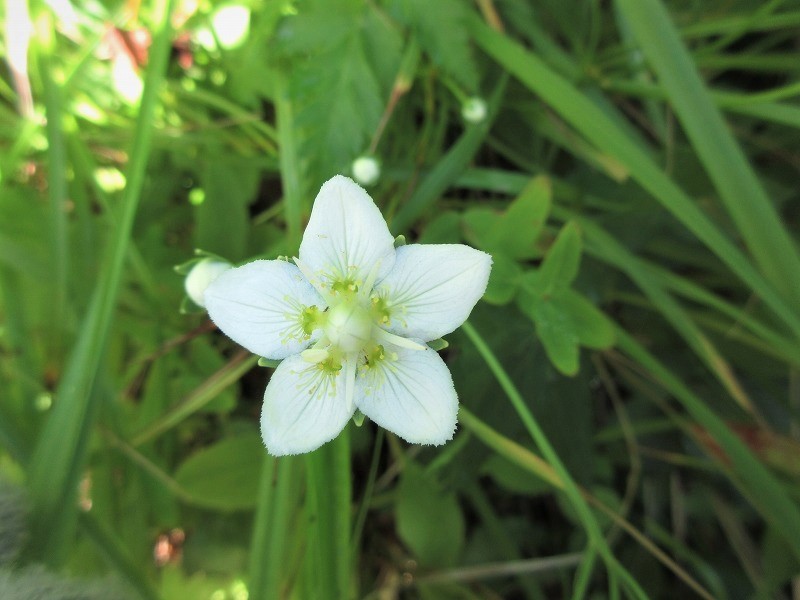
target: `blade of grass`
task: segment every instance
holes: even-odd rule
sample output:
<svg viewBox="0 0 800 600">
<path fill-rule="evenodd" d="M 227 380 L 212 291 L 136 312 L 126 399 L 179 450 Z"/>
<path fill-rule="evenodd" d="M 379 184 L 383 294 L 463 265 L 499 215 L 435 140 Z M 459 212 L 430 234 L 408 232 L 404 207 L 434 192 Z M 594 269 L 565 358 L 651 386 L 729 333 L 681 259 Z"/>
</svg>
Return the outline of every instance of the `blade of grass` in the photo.
<svg viewBox="0 0 800 600">
<path fill-rule="evenodd" d="M 169 17 L 171 0 L 158 0 L 153 11 L 155 27 L 149 65 L 142 96 L 123 200 L 118 234 L 111 241 L 111 246 L 88 311 L 82 323 L 78 339 L 59 385 L 54 408 L 45 425 L 32 455 L 29 472 L 30 498 L 32 505 L 32 552 L 50 564 L 58 564 L 64 557 L 68 542 L 66 529 L 69 515 L 75 511 L 74 500 L 80 468 L 85 459 L 85 445 L 78 439 L 87 428 L 91 416 L 97 413 L 90 404 L 97 396 L 91 394 L 117 301 L 128 244 L 141 192 L 152 139 L 152 125 L 159 92 L 164 76 L 170 45 Z"/>
<path fill-rule="evenodd" d="M 646 598 L 647 596 L 633 577 L 617 560 L 602 535 L 599 524 L 587 504 L 578 487 L 528 408 L 523 398 L 506 372 L 482 337 L 469 322 L 464 322 L 462 329 L 473 344 L 504 391 L 528 432 L 561 482 L 561 488 L 573 507 L 582 523 L 591 545 L 603 558 L 609 572 L 614 570 L 634 597 Z"/>
<path fill-rule="evenodd" d="M 800 337 L 800 317 L 753 266 L 748 259 L 713 223 L 681 189 L 649 158 L 643 148 L 620 129 L 606 113 L 538 58 L 513 41 L 474 20 L 471 27 L 472 35 L 480 47 L 531 91 L 539 96 L 555 111 L 599 148 L 616 158 L 627 167 L 632 177 L 691 231 L 724 263 L 756 292 L 773 311 Z"/>
<path fill-rule="evenodd" d="M 685 131 L 757 264 L 770 282 L 795 306 L 800 305 L 800 256 L 774 207 L 741 149 L 723 120 L 672 23 L 670 15 L 659 0 L 618 0 L 618 4 L 645 55 L 655 70 Z M 794 56 L 793 64 L 796 69 L 797 62 Z"/>
<path fill-rule="evenodd" d="M 774 525 L 787 542 L 795 555 L 800 558 L 800 511 L 780 482 L 756 459 L 743 443 L 710 408 L 652 355 L 619 326 L 617 332 L 618 347 L 653 375 L 684 407 L 694 419 L 698 423 L 708 432 L 724 451 L 731 464 L 731 468 L 745 486 L 754 505 L 768 522 Z"/>
<path fill-rule="evenodd" d="M 471 431 L 486 445 L 517 465 L 558 489 L 563 490 L 562 480 L 552 467 L 530 450 L 507 438 L 484 423 L 462 405 L 459 410 L 459 423 Z M 702 597 L 710 600 L 714 597 L 688 573 L 623 517 L 584 490 L 580 491 L 587 501 L 610 518 L 615 525 L 625 531 L 649 553 Z M 615 572 L 609 570 L 609 577 Z"/>
<path fill-rule="evenodd" d="M 51 213 L 50 258 L 53 270 L 53 281 L 55 292 L 52 299 L 51 328 L 48 338 L 49 351 L 57 356 L 61 354 L 66 312 L 69 260 L 66 205 L 67 197 L 67 172 L 66 149 L 63 133 L 63 121 L 61 91 L 54 78 L 53 67 L 56 55 L 55 44 L 55 28 L 50 11 L 43 11 L 38 29 L 41 42 L 39 61 L 39 69 L 43 85 L 46 121 L 48 168 L 48 185 L 49 207 Z"/>
</svg>

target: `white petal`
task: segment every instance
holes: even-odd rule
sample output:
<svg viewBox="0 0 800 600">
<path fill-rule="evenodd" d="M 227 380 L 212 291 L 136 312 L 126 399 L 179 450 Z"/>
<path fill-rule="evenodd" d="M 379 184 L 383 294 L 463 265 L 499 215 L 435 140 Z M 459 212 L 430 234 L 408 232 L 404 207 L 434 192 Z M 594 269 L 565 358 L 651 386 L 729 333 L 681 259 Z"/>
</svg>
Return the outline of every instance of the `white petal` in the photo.
<svg viewBox="0 0 800 600">
<path fill-rule="evenodd" d="M 406 245 L 397 249 L 394 268 L 375 288 L 377 294 L 386 300 L 389 312 L 388 331 L 406 337 L 430 341 L 453 331 L 466 320 L 474 306 L 485 292 L 491 268 L 491 255 L 460 244 L 439 245 Z"/>
<path fill-rule="evenodd" d="M 226 335 L 255 354 L 271 359 L 279 360 L 299 352 L 308 346 L 313 339 L 302 330 L 302 312 L 306 307 L 317 306 L 321 312 L 327 306 L 315 289 L 307 281 L 296 266 L 284 261 L 258 260 L 224 272 L 207 287 L 204 296 L 206 308 L 211 319 Z"/>
<path fill-rule="evenodd" d="M 324 184 L 315 200 L 311 215 L 299 251 L 299 258 L 310 270 L 322 285 L 329 288 L 334 282 L 349 280 L 363 284 L 377 264 L 379 278 L 389 272 L 394 262 L 394 240 L 379 210 L 367 193 L 350 179 L 343 176 L 336 176 Z"/>
<path fill-rule="evenodd" d="M 356 379 L 356 405 L 362 412 L 379 425 L 393 432 L 411 443 L 440 445 L 452 438 L 455 430 L 458 407 L 457 397 L 449 370 L 437 353 L 429 349 L 419 351 L 398 349 L 396 360 L 386 359 L 377 363 L 373 367 L 362 366 Z"/>
<path fill-rule="evenodd" d="M 326 371 L 322 365 L 310 364 L 298 356 L 291 356 L 282 362 L 273 373 L 265 392 L 261 418 L 262 437 L 269 453 L 275 456 L 298 454 L 312 451 L 337 436 L 343 429 L 354 412 L 354 406 L 348 406 L 346 399 L 346 376 L 344 367 L 334 374 Z"/>
</svg>

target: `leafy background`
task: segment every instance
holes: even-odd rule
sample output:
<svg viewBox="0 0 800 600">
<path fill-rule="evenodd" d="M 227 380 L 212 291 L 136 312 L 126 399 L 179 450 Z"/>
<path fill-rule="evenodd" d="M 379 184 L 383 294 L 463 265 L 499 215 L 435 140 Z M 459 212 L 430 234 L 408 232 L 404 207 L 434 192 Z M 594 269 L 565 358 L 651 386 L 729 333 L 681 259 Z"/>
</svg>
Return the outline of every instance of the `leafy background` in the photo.
<svg viewBox="0 0 800 600">
<path fill-rule="evenodd" d="M 548 598 L 796 598 L 800 563 L 800 374 L 800 254 L 797 247 L 800 152 L 800 4 L 793 0 L 589 0 L 323 0 L 224 2 L 29 2 L 4 3 L 6 61 L 0 84 L 0 592 L 3 598 Z M 369 189 L 395 233 L 427 243 L 465 242 L 494 255 L 494 269 L 487 294 L 444 352 L 463 405 L 456 439 L 441 448 L 411 447 L 367 421 L 310 456 L 274 459 L 264 453 L 256 425 L 269 370 L 213 329 L 204 314 L 181 314 L 183 279 L 173 271 L 199 248 L 237 262 L 294 253 L 320 183 L 368 153 L 381 161 L 381 179 Z M 486 119 L 466 123 L 461 106 L 475 96 L 487 101 Z"/>
</svg>

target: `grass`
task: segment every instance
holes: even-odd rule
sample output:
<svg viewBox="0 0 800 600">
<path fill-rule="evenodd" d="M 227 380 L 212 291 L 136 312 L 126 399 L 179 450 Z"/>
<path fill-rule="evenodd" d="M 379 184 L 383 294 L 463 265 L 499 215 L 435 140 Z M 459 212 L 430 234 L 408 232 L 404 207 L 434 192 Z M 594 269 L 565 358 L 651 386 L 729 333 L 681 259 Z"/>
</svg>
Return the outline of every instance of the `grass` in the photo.
<svg viewBox="0 0 800 600">
<path fill-rule="evenodd" d="M 791 597 L 800 573 L 798 374 L 800 351 L 800 265 L 797 180 L 800 74 L 793 45 L 800 14 L 789 3 L 638 1 L 541 3 L 443 0 L 434 7 L 419 0 L 207 3 L 183 14 L 168 0 L 106 4 L 69 13 L 31 5 L 32 37 L 11 25 L 5 54 L 30 42 L 25 72 L 0 76 L 0 373 L 0 477 L 25 489 L 28 540 L 13 564 L 0 565 L 0 587 L 26 581 L 24 566 L 41 565 L 67 590 L 73 577 L 126 586 L 132 598 L 533 598 L 667 598 L 678 589 L 694 598 Z M 172 269 L 202 250 L 236 262 L 296 254 L 318 186 L 366 153 L 379 159 L 382 177 L 369 190 L 394 232 L 412 243 L 467 243 L 494 255 L 493 274 L 485 297 L 442 352 L 461 402 L 457 436 L 443 447 L 412 446 L 366 420 L 308 456 L 273 459 L 257 448 L 259 412 L 270 370 L 216 330 L 203 311 L 182 315 L 183 281 Z M 463 121 L 461 102 L 474 95 L 486 99 L 488 115 L 478 124 Z M 18 95 L 29 82 L 33 105 Z"/>
</svg>

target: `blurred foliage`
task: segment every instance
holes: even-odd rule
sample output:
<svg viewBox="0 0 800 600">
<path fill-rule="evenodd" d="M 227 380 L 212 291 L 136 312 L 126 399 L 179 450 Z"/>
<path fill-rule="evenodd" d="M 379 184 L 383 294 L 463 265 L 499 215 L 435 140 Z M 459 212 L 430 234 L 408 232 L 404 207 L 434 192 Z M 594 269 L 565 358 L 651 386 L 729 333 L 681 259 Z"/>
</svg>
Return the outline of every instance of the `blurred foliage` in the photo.
<svg viewBox="0 0 800 600">
<path fill-rule="evenodd" d="M 114 598 L 125 592 L 145 598 L 269 599 L 283 597 L 445 598 L 794 597 L 800 570 L 800 261 L 798 257 L 800 140 L 800 3 L 796 0 L 539 0 L 260 0 L 147 2 L 7 0 L 2 8 L 6 65 L 0 81 L 0 475 L 28 489 L 0 489 L 0 598 Z M 424 243 L 468 243 L 494 255 L 488 294 L 443 351 L 465 411 L 455 440 L 440 448 L 410 447 L 367 421 L 309 460 L 267 457 L 256 431 L 268 371 L 214 329 L 203 313 L 182 315 L 183 279 L 172 270 L 200 250 L 236 263 L 293 254 L 319 185 L 364 154 L 378 158 L 382 176 L 369 190 L 396 233 Z M 462 104 L 474 96 L 487 100 L 484 122 L 464 122 Z"/>
</svg>

